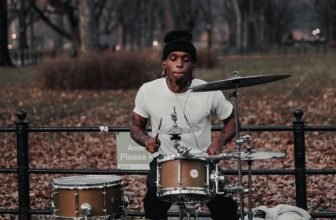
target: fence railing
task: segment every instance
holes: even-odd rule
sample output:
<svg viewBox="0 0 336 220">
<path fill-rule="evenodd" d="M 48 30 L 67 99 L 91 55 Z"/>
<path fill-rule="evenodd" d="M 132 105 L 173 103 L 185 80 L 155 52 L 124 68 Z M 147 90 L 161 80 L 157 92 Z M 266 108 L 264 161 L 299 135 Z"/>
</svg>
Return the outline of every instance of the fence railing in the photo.
<svg viewBox="0 0 336 220">
<path fill-rule="evenodd" d="M 26 49 L 22 50 L 16 49 L 11 49 L 10 52 L 11 58 L 13 63 L 17 66 L 34 65 L 40 63 L 44 60 L 48 59 L 55 58 L 57 54 L 55 50 L 40 50 Z"/>
<path fill-rule="evenodd" d="M 28 134 L 34 132 L 101 132 L 100 126 L 92 127 L 30 127 L 26 117 L 28 115 L 23 111 L 16 111 L 17 120 L 14 127 L 0 127 L 0 132 L 5 133 L 16 133 L 17 147 L 17 168 L 0 168 L 0 173 L 13 173 L 17 174 L 18 180 L 18 208 L 14 209 L 4 208 L 0 210 L 0 214 L 7 214 L 18 215 L 18 220 L 30 220 L 32 214 L 43 215 L 51 215 L 53 211 L 52 208 L 38 209 L 31 209 L 30 204 L 30 185 L 29 178 L 31 174 L 106 174 L 129 175 L 146 175 L 148 171 L 140 170 L 96 169 L 63 169 L 29 168 L 28 143 Z M 303 119 L 303 111 L 300 109 L 295 109 L 293 113 L 295 118 L 293 122 L 292 126 L 242 126 L 241 131 L 257 132 L 264 131 L 276 132 L 280 131 L 293 132 L 294 148 L 294 169 L 252 170 L 252 174 L 257 175 L 295 175 L 296 206 L 307 210 L 307 186 L 306 175 L 336 175 L 336 169 L 306 169 L 305 154 L 305 131 L 336 131 L 336 126 L 306 126 Z M 314 212 L 310 213 L 313 218 L 336 218 L 336 212 Z M 107 132 L 128 132 L 130 129 L 123 127 L 109 127 Z M 145 214 L 136 210 L 127 214 L 131 216 L 142 216 Z M 232 175 L 236 175 L 238 170 L 226 170 L 223 174 Z M 221 127 L 213 127 L 212 131 L 219 131 Z M 171 212 L 169 216 L 178 216 L 178 213 Z M 242 170 L 242 175 L 247 175 L 248 170 Z M 209 216 L 209 213 L 202 213 L 198 216 Z"/>
</svg>

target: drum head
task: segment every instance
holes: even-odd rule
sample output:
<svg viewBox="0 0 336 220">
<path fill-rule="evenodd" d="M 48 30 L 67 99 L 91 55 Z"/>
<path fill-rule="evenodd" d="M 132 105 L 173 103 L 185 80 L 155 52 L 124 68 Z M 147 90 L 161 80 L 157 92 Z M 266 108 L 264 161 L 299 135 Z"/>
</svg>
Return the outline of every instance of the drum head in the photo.
<svg viewBox="0 0 336 220">
<path fill-rule="evenodd" d="M 177 155 L 173 154 L 171 155 L 167 155 L 162 157 L 158 159 L 158 163 L 161 163 L 166 161 L 175 160 L 189 160 L 206 161 L 206 159 L 202 158 L 197 158 L 190 156 L 192 157 Z"/>
<path fill-rule="evenodd" d="M 84 175 L 82 176 L 76 176 L 64 177 L 53 180 L 53 186 L 56 188 L 77 188 L 98 187 L 103 187 L 108 186 L 119 185 L 121 182 L 121 177 L 117 176 L 109 175 Z"/>
</svg>

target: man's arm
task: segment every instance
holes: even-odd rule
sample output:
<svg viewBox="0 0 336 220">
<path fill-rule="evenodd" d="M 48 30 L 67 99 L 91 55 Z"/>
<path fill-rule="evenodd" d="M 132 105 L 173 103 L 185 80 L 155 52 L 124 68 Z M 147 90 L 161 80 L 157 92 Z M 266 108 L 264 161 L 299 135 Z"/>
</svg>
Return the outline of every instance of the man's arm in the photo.
<svg viewBox="0 0 336 220">
<path fill-rule="evenodd" d="M 220 154 L 222 151 L 222 147 L 230 141 L 232 140 L 235 135 L 235 119 L 233 113 L 229 116 L 229 117 L 224 120 L 223 119 L 224 126 L 219 136 L 215 137 L 210 145 L 207 150 L 207 152 L 209 155 L 213 155 Z"/>
<path fill-rule="evenodd" d="M 148 134 L 146 130 L 146 126 L 148 121 L 148 119 L 141 116 L 134 112 L 133 111 L 132 118 L 132 122 L 130 126 L 130 133 L 133 140 L 142 146 L 144 146 L 148 152 L 153 153 L 157 151 L 160 146 L 160 141 L 157 139 L 153 138 Z"/>
</svg>

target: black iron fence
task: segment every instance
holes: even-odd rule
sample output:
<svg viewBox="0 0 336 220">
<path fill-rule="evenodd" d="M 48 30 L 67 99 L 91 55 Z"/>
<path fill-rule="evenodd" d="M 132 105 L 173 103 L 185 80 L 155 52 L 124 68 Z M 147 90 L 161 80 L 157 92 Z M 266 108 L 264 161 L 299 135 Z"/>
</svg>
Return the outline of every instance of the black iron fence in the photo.
<svg viewBox="0 0 336 220">
<path fill-rule="evenodd" d="M 15 209 L 5 208 L 0 209 L 0 214 L 8 214 L 17 215 L 19 220 L 30 220 L 32 215 L 51 215 L 53 211 L 52 208 L 38 209 L 31 209 L 30 204 L 30 185 L 29 178 L 31 174 L 105 174 L 128 175 L 145 175 L 148 171 L 140 170 L 96 169 L 61 169 L 29 168 L 28 143 L 28 134 L 32 132 L 101 132 L 100 126 L 92 127 L 30 127 L 24 111 L 19 111 L 16 113 L 17 119 L 15 127 L 0 127 L 0 132 L 5 133 L 16 133 L 17 145 L 17 168 L 0 168 L 0 173 L 13 173 L 17 174 L 18 180 L 18 208 Z M 295 175 L 296 205 L 297 206 L 307 210 L 307 184 L 306 179 L 307 175 L 336 175 L 336 169 L 307 169 L 305 159 L 305 131 L 336 131 L 336 126 L 306 126 L 303 119 L 303 111 L 300 109 L 295 109 L 293 113 L 295 118 L 293 122 L 292 126 L 242 126 L 241 131 L 257 132 L 264 131 L 282 131 L 293 132 L 294 148 L 294 155 L 295 169 L 252 170 L 252 174 L 257 175 Z M 310 213 L 313 218 L 336 218 L 336 212 L 314 212 Z M 128 132 L 129 128 L 117 127 L 109 127 L 107 132 Z M 127 213 L 131 216 L 143 216 L 144 213 L 137 211 Z M 237 174 L 237 170 L 226 170 L 224 174 L 233 175 Z M 169 216 L 178 216 L 178 213 L 171 212 Z M 200 213 L 200 216 L 209 216 L 209 213 Z M 220 127 L 214 127 L 212 131 L 219 131 Z M 248 175 L 247 170 L 243 170 L 241 174 Z"/>
</svg>

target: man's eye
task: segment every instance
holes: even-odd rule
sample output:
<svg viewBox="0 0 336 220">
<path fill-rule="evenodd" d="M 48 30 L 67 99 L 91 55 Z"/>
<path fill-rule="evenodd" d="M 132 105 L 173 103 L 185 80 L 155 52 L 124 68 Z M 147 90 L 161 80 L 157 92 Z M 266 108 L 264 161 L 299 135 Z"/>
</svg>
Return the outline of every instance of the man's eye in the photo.
<svg viewBox="0 0 336 220">
<path fill-rule="evenodd" d="M 171 57 L 170 55 L 170 60 L 176 61 L 174 60 L 176 60 L 176 56 L 172 55 Z"/>
<path fill-rule="evenodd" d="M 184 62 L 189 62 L 191 60 L 189 56 L 186 56 L 183 58 Z"/>
</svg>

